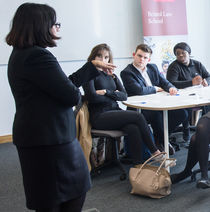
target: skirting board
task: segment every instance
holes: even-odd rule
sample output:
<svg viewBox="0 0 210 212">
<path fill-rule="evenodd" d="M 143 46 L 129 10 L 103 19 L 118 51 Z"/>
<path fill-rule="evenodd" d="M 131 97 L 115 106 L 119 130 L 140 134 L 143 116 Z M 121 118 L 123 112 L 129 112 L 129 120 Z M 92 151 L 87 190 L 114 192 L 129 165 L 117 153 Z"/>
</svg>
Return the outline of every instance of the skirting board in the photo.
<svg viewBox="0 0 210 212">
<path fill-rule="evenodd" d="M 0 144 L 3 143 L 12 142 L 12 135 L 7 135 L 3 136 L 0 136 Z"/>
</svg>

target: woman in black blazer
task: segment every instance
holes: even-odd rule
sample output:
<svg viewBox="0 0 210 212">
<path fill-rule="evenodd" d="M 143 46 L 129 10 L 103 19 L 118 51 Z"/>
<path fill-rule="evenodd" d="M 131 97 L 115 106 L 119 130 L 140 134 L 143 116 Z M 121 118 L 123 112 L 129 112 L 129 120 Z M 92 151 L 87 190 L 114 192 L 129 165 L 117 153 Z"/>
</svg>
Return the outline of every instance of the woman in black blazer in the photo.
<svg viewBox="0 0 210 212">
<path fill-rule="evenodd" d="M 152 135 L 143 115 L 135 111 L 126 111 L 121 109 L 116 101 L 123 101 L 127 99 L 127 95 L 119 79 L 115 74 L 109 76 L 106 72 L 101 71 L 99 75 L 94 79 L 85 84 L 84 84 L 83 88 L 88 102 L 88 106 L 90 114 L 90 121 L 93 128 L 103 130 L 121 130 L 125 132 L 128 136 L 129 141 L 128 144 L 132 159 L 133 159 L 134 163 L 142 163 L 142 141 L 146 144 L 152 154 L 156 154 L 160 152 L 154 144 Z M 112 63 L 112 54 L 110 49 L 107 44 L 101 44 L 94 47 L 87 61 L 95 60 Z"/>
<path fill-rule="evenodd" d="M 13 141 L 17 148 L 22 171 L 27 207 L 38 212 L 53 212 L 56 208 L 61 212 L 69 211 L 80 212 L 83 205 L 86 193 L 91 186 L 89 173 L 85 159 L 79 143 L 76 138 L 75 118 L 72 109 L 73 106 L 77 105 L 81 97 L 78 87 L 97 76 L 99 72 L 96 67 L 106 70 L 114 69 L 114 65 L 110 64 L 106 64 L 100 61 L 91 61 L 86 63 L 83 67 L 73 74 L 68 77 L 63 72 L 56 59 L 46 48 L 56 46 L 55 40 L 59 38 L 56 34 L 61 24 L 56 23 L 56 14 L 54 9 L 47 5 L 30 3 L 25 3 L 18 8 L 13 19 L 12 27 L 6 38 L 7 44 L 13 46 L 13 50 L 10 57 L 8 65 L 8 78 L 15 101 L 16 107 L 16 112 L 13 125 Z"/>
</svg>

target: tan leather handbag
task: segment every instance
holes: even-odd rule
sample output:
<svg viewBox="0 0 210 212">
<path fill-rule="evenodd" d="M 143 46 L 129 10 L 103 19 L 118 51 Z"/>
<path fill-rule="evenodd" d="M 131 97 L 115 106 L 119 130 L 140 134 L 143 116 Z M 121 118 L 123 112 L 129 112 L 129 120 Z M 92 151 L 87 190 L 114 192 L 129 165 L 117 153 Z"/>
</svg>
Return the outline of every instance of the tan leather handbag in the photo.
<svg viewBox="0 0 210 212">
<path fill-rule="evenodd" d="M 167 154 L 163 152 L 159 154 L 151 157 L 142 164 L 140 164 L 134 167 L 135 168 L 130 168 L 129 175 L 129 179 L 132 186 L 131 194 L 137 194 L 151 197 L 152 198 L 161 198 L 166 196 L 170 194 L 171 192 L 171 181 L 170 176 L 167 170 L 165 169 L 169 166 L 174 166 L 176 161 L 176 159 L 172 158 L 165 158 L 160 161 L 159 162 L 160 166 L 157 166 L 151 165 L 155 162 L 157 162 L 157 160 L 150 161 L 156 157 L 157 159 L 159 155 Z"/>
</svg>

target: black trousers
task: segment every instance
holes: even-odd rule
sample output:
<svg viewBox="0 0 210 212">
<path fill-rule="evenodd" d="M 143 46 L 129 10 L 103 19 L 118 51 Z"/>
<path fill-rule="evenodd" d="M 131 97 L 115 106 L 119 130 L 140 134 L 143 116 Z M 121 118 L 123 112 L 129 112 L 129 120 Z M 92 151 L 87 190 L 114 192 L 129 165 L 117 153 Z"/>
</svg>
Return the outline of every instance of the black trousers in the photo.
<svg viewBox="0 0 210 212">
<path fill-rule="evenodd" d="M 102 113 L 95 118 L 91 123 L 93 128 L 103 130 L 120 130 L 125 132 L 128 136 L 128 141 L 129 139 L 128 145 L 129 151 L 133 159 L 140 162 L 142 161 L 142 154 L 141 156 L 142 148 L 142 142 L 144 142 L 152 154 L 156 151 L 157 151 L 157 147 L 155 145 L 153 141 L 152 135 L 147 123 L 143 115 L 135 111 L 113 110 L 114 111 L 110 111 Z"/>
<path fill-rule="evenodd" d="M 144 116 L 147 121 L 148 124 L 151 124 L 156 143 L 164 145 L 164 135 L 163 116 L 163 112 L 161 111 L 143 110 L 141 110 L 141 112 Z M 180 110 L 172 110 L 168 111 L 168 123 L 169 133 L 174 131 L 178 126 L 186 120 L 188 120 L 188 114 L 187 110 L 183 109 L 178 109 Z M 132 108 L 128 108 L 128 110 L 137 110 L 133 108 Z"/>
</svg>

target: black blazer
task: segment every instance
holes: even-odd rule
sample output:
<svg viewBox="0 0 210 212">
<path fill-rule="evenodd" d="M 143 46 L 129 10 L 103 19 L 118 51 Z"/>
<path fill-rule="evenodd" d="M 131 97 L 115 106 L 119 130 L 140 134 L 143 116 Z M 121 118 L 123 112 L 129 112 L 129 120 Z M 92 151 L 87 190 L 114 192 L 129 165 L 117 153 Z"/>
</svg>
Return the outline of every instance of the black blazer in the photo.
<svg viewBox="0 0 210 212">
<path fill-rule="evenodd" d="M 21 49 L 14 48 L 9 60 L 8 69 L 8 77 L 10 86 L 15 99 L 16 108 L 16 112 L 13 125 L 13 143 L 21 147 L 63 144 L 73 141 L 76 137 L 75 117 L 71 108 L 76 105 L 81 97 L 78 87 L 100 74 L 92 63 L 87 63 L 78 71 L 68 77 L 63 72 L 55 57 L 46 49 L 36 46 L 31 48 Z"/>
<path fill-rule="evenodd" d="M 171 83 L 162 76 L 159 71 L 157 66 L 154 64 L 147 64 L 147 72 L 153 86 L 146 86 L 146 83 L 143 77 L 139 71 L 131 64 L 130 64 L 121 72 L 121 76 L 123 83 L 123 84 L 127 92 L 128 96 L 140 95 L 144 95 L 156 93 L 156 90 L 154 86 L 156 86 L 160 87 L 164 90 L 168 92 L 171 87 L 174 87 Z"/>
</svg>

